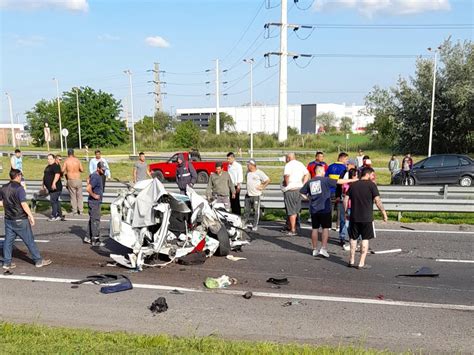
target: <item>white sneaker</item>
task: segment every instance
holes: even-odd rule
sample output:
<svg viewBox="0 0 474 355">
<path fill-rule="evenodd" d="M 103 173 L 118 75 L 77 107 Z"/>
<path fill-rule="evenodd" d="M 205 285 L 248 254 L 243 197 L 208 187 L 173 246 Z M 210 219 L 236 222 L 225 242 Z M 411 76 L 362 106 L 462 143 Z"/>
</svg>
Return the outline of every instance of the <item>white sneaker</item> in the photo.
<svg viewBox="0 0 474 355">
<path fill-rule="evenodd" d="M 319 254 L 319 250 L 317 249 L 313 249 L 312 252 L 312 256 L 315 257 Z"/>
<path fill-rule="evenodd" d="M 42 268 L 42 267 L 50 265 L 52 262 L 51 260 L 47 259 L 42 259 L 42 260 L 36 263 L 35 266 L 38 268 Z"/>
<path fill-rule="evenodd" d="M 318 254 L 318 256 L 320 255 L 326 258 L 329 258 L 329 255 L 326 249 L 321 248 Z"/>
<path fill-rule="evenodd" d="M 350 251 L 350 244 L 349 243 L 345 243 L 343 246 L 343 249 L 346 251 Z"/>
</svg>

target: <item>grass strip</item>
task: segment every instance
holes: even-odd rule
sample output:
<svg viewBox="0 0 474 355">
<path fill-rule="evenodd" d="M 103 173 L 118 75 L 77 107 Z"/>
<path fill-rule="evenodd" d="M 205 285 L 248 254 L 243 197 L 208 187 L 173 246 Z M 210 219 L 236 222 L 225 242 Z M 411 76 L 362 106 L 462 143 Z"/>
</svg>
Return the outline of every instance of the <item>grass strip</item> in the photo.
<svg viewBox="0 0 474 355">
<path fill-rule="evenodd" d="M 0 349 L 3 354 L 88 354 L 92 353 L 109 354 L 200 354 L 204 353 L 209 354 L 388 354 L 388 351 L 367 350 L 361 345 L 317 346 L 294 344 L 280 344 L 268 342 L 254 342 L 225 340 L 215 336 L 201 337 L 176 337 L 165 335 L 140 335 L 121 332 L 105 332 L 89 330 L 50 327 L 38 325 L 18 324 L 3 322 L 0 326 Z"/>
</svg>

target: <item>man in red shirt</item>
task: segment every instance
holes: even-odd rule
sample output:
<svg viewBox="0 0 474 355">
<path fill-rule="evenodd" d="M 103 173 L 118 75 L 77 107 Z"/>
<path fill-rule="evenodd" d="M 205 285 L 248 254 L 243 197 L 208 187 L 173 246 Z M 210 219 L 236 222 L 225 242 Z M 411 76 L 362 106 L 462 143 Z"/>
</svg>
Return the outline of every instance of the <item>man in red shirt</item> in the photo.
<svg viewBox="0 0 474 355">
<path fill-rule="evenodd" d="M 309 163 L 307 167 L 307 169 L 310 173 L 312 179 L 313 178 L 316 176 L 315 171 L 317 166 L 321 166 L 324 167 L 324 171 L 326 172 L 328 168 L 328 166 L 324 161 L 324 153 L 320 151 L 317 151 L 315 155 L 315 160 Z"/>
</svg>

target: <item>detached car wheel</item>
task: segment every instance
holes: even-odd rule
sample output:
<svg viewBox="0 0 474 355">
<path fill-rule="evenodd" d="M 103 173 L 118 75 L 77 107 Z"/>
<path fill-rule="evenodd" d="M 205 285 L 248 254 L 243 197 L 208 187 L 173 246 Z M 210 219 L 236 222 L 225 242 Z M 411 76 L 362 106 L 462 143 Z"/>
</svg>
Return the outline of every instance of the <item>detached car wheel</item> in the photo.
<svg viewBox="0 0 474 355">
<path fill-rule="evenodd" d="M 230 240 L 229 235 L 226 228 L 222 225 L 217 234 L 217 235 L 214 234 L 209 231 L 209 236 L 210 236 L 219 241 L 219 246 L 215 253 L 216 256 L 228 256 L 231 251 Z"/>
<path fill-rule="evenodd" d="M 207 184 L 209 179 L 209 177 L 207 173 L 203 171 L 199 172 L 198 171 L 197 178 L 197 183 Z"/>
<path fill-rule="evenodd" d="M 159 181 L 163 183 L 165 182 L 165 178 L 162 172 L 160 171 L 154 171 L 152 174 L 153 177 L 158 179 Z"/>
<path fill-rule="evenodd" d="M 462 176 L 460 180 L 460 186 L 467 187 L 473 186 L 472 185 L 472 177 L 468 176 Z"/>
</svg>

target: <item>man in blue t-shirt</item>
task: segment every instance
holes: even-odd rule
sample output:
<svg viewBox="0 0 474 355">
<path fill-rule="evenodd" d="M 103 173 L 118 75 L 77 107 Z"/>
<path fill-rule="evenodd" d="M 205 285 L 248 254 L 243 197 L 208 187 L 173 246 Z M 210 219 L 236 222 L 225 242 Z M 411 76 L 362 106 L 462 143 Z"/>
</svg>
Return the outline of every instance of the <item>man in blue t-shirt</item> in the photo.
<svg viewBox="0 0 474 355">
<path fill-rule="evenodd" d="M 100 229 L 101 207 L 102 198 L 104 190 L 102 177 L 105 173 L 106 167 L 102 162 L 98 162 L 96 171 L 89 176 L 86 189 L 89 195 L 88 199 L 89 217 L 89 235 L 83 239 L 84 243 L 92 244 L 92 246 L 102 246 L 105 244 L 100 241 Z"/>
<path fill-rule="evenodd" d="M 350 183 L 358 179 L 333 179 L 325 176 L 325 170 L 323 166 L 317 166 L 315 170 L 315 177 L 307 182 L 305 184 L 301 189 L 300 193 L 306 196 L 310 202 L 310 210 L 312 225 L 312 232 L 311 236 L 312 240 L 312 256 L 318 256 L 329 257 L 327 250 L 328 239 L 332 221 L 331 206 L 331 189 L 334 188 L 339 184 Z M 319 228 L 322 228 L 321 238 L 322 242 L 322 246 L 319 251 L 317 248 Z"/>
</svg>

